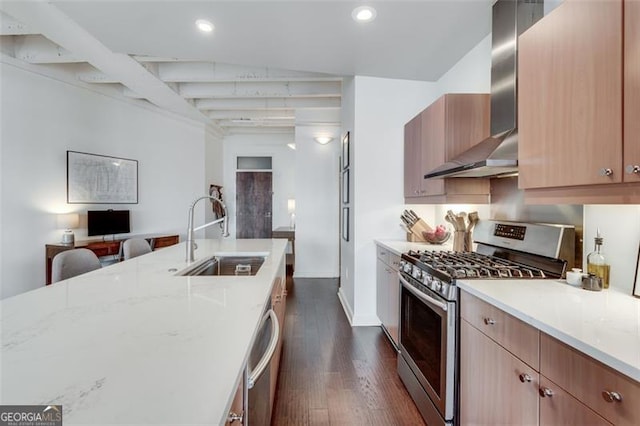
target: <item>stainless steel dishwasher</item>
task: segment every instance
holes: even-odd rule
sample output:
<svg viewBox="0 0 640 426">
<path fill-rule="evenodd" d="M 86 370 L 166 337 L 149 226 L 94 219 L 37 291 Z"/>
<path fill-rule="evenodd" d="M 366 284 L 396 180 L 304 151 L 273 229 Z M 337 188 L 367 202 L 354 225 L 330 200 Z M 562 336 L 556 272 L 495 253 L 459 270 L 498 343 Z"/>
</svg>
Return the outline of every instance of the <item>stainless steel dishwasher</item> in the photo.
<svg viewBox="0 0 640 426">
<path fill-rule="evenodd" d="M 245 374 L 244 409 L 245 416 L 237 416 L 234 420 L 240 420 L 244 426 L 268 426 L 271 421 L 271 415 L 270 390 L 271 386 L 270 369 L 272 359 L 277 347 L 280 334 L 280 326 L 275 312 L 270 308 L 265 310 L 259 330 L 249 355 Z"/>
</svg>

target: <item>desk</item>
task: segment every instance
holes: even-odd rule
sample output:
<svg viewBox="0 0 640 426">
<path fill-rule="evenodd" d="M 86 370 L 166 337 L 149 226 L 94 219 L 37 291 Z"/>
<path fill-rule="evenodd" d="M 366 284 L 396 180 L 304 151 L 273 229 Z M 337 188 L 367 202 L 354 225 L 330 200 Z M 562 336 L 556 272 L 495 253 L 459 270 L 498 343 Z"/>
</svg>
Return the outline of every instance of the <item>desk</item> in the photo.
<svg viewBox="0 0 640 426">
<path fill-rule="evenodd" d="M 175 235 L 157 234 L 159 235 L 129 236 L 108 241 L 94 240 L 76 241 L 75 243 L 67 244 L 60 243 L 54 244 L 45 244 L 46 258 L 46 285 L 51 284 L 52 266 L 52 261 L 55 256 L 61 252 L 77 248 L 86 248 L 94 252 L 98 257 L 109 256 L 121 256 L 121 245 L 126 239 L 133 238 L 145 238 L 151 246 L 152 250 L 176 244 L 179 242 L 179 236 Z"/>
<path fill-rule="evenodd" d="M 278 227 L 272 231 L 272 238 L 283 238 L 288 239 L 291 245 L 291 253 L 287 249 L 286 258 L 286 264 L 288 268 L 290 265 L 292 272 L 295 264 L 295 228 L 287 227 Z"/>
</svg>

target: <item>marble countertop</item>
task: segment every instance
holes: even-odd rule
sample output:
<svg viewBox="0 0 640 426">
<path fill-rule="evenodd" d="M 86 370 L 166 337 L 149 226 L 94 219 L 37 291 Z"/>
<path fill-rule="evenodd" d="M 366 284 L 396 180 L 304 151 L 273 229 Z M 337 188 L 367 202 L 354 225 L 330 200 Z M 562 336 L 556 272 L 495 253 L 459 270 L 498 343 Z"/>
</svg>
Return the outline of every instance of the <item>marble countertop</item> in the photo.
<svg viewBox="0 0 640 426">
<path fill-rule="evenodd" d="M 256 276 L 182 277 L 174 274 L 190 266 L 185 261 L 185 243 L 170 247 L 1 301 L 1 381 L 0 404 L 62 404 L 65 424 L 220 424 L 224 421 L 261 319 L 263 310 L 270 297 L 273 280 L 284 271 L 280 267 L 285 251 L 287 240 L 197 240 L 196 258 L 202 260 L 212 255 L 245 255 L 258 253 L 267 256 Z"/>
<path fill-rule="evenodd" d="M 411 242 L 400 240 L 375 240 L 375 243 L 389 250 L 399 256 L 400 255 L 411 250 L 422 250 L 443 251 L 452 250 L 453 246 L 453 238 L 450 238 L 445 244 L 431 244 L 423 242 Z"/>
<path fill-rule="evenodd" d="M 569 285 L 563 280 L 458 280 L 457 283 L 460 288 L 501 309 L 515 317 L 531 325 L 637 381 L 640 381 L 640 299 L 624 293 L 619 292 L 612 288 L 598 292 L 593 292 Z"/>
</svg>

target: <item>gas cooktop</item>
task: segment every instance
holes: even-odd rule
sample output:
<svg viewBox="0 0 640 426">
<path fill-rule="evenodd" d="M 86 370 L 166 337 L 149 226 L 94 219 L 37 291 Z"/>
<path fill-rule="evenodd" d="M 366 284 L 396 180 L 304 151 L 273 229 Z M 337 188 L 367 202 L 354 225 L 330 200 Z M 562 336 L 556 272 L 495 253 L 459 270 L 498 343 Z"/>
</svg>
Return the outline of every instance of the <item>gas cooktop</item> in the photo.
<svg viewBox="0 0 640 426">
<path fill-rule="evenodd" d="M 433 269 L 447 275 L 453 279 L 458 278 L 482 278 L 486 279 L 497 278 L 547 278 L 546 274 L 540 269 L 511 261 L 494 256 L 490 256 L 478 253 L 456 252 L 432 251 L 410 251 L 402 258 L 412 258 L 414 266 L 419 262 L 428 265 Z"/>
</svg>

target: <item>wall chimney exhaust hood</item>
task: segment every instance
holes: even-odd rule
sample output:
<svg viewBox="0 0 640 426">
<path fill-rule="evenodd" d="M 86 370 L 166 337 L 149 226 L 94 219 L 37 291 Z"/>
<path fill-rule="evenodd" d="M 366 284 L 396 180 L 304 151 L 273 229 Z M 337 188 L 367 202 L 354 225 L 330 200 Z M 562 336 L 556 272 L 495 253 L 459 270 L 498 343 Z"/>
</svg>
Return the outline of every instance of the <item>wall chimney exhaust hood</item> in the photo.
<svg viewBox="0 0 640 426">
<path fill-rule="evenodd" d="M 430 171 L 423 177 L 426 179 L 448 177 L 487 177 L 517 173 L 517 40 L 518 36 L 540 19 L 544 13 L 543 0 L 498 0 L 492 7 L 492 50 L 491 73 L 491 136 L 437 168 Z"/>
</svg>

